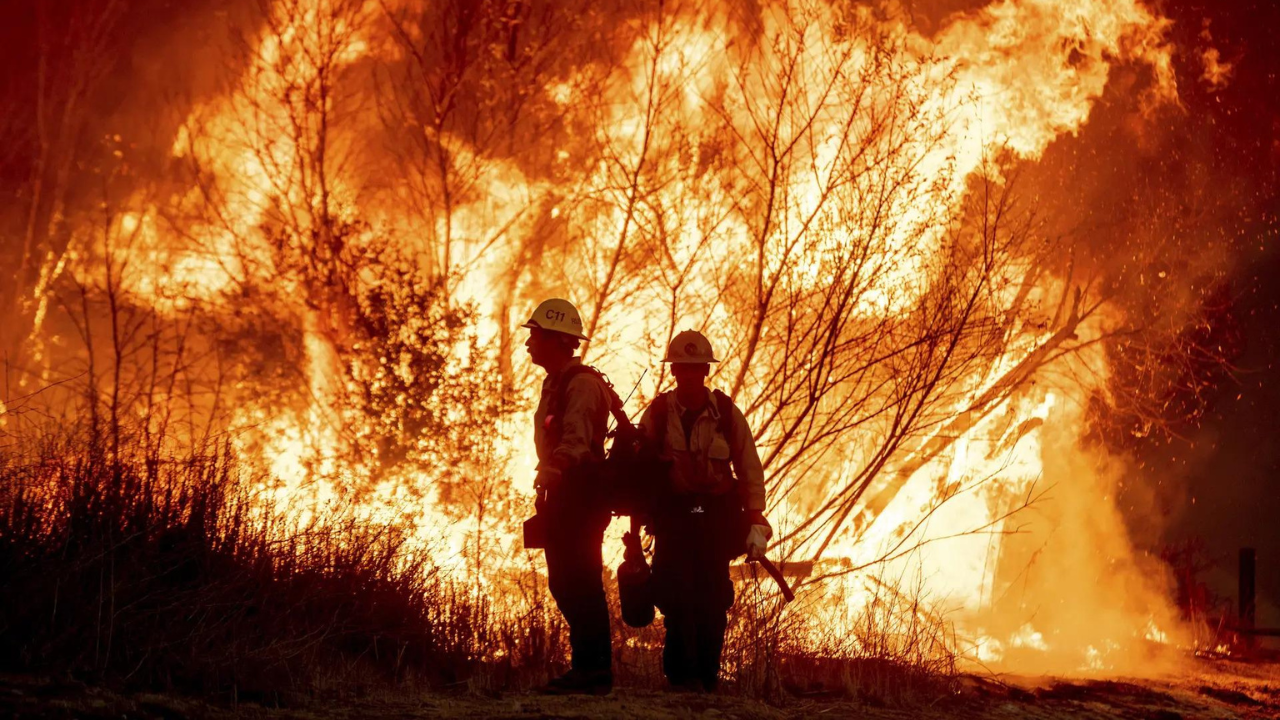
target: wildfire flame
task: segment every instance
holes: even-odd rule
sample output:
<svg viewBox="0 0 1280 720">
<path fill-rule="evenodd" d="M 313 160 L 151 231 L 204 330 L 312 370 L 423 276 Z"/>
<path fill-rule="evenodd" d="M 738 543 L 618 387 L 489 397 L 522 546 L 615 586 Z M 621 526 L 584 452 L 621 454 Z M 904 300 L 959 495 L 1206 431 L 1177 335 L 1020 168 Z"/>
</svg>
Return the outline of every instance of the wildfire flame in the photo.
<svg viewBox="0 0 1280 720">
<path fill-rule="evenodd" d="M 437 477 L 412 468 L 384 470 L 347 452 L 352 433 L 375 436 L 338 412 L 351 372 L 344 354 L 358 351 L 349 298 L 330 291 L 336 280 L 306 266 L 308 256 L 375 248 L 348 263 L 399 251 L 427 276 L 444 279 L 448 304 L 477 307 L 475 346 L 499 368 L 504 392 L 527 404 L 539 379 L 520 351 L 516 328 L 537 297 L 563 295 L 582 300 L 592 341 L 584 349 L 625 391 L 648 368 L 631 408 L 652 397 L 666 379 L 656 360 L 669 335 L 687 325 L 703 327 L 729 358 L 712 381 L 733 391 L 770 459 L 771 512 L 786 540 L 776 550 L 792 560 L 812 560 L 814 576 L 840 587 L 836 607 L 810 600 L 800 604 L 813 627 L 839 627 L 887 578 L 915 584 L 970 645 L 972 659 L 1026 670 L 1141 670 L 1149 645 L 1180 641 L 1177 617 L 1157 567 L 1133 548 L 1114 500 L 1124 463 L 1080 444 L 1088 397 L 1106 390 L 1106 358 L 1090 341 L 1102 335 L 1122 311 L 1104 305 L 1070 328 L 1076 369 L 1070 381 L 1043 375 L 1033 384 L 1021 369 L 1039 362 L 1071 306 L 1071 280 L 1056 273 L 1030 274 L 1035 257 L 1013 254 L 992 270 L 986 286 L 993 306 L 1022 308 L 986 331 L 999 338 L 998 354 L 949 379 L 950 391 L 900 449 L 880 457 L 892 417 L 880 417 L 888 392 L 872 391 L 861 422 L 819 456 L 804 455 L 790 441 L 775 376 L 805 361 L 787 354 L 788 316 L 816 311 L 807 305 L 836 275 L 855 265 L 849 328 L 904 329 L 899 320 L 934 299 L 940 270 L 964 259 L 983 261 L 957 230 L 981 182 L 1000 185 L 1011 162 L 1034 163 L 1055 140 L 1076 133 L 1089 118 L 1118 66 L 1144 73 L 1143 113 L 1178 104 L 1166 20 L 1138 0 L 1003 0 L 952 18 L 931 35 L 922 34 L 901 12 L 797 0 L 768 3 L 756 16 L 730 12 L 716 4 L 668 3 L 603 21 L 622 40 L 575 64 L 525 49 L 537 19 L 518 12 L 475 47 L 444 53 L 445 65 L 436 76 L 413 54 L 439 41 L 406 3 L 280 0 L 246 40 L 247 58 L 231 88 L 193 108 L 171 148 L 174 161 L 196 168 L 164 218 L 182 217 L 180 234 L 161 216 L 157 202 L 120 217 L 114 235 L 131 241 L 108 251 L 144 270 L 123 278 L 131 289 L 171 315 L 195 303 L 261 301 L 261 294 L 287 307 L 292 329 L 302 337 L 303 399 L 289 406 L 256 402 L 252 385 L 242 388 L 228 424 L 277 481 L 270 495 L 278 505 L 317 508 L 350 497 L 374 520 L 414 526 L 454 567 L 474 570 L 488 588 L 532 558 L 519 552 L 518 515 L 527 508 L 533 465 L 530 431 L 520 412 L 484 439 L 494 482 L 480 501 L 446 497 Z M 548 119 L 512 138 L 483 97 L 463 97 L 477 65 L 529 93 L 511 102 Z M 838 498 L 869 465 L 881 463 L 854 511 L 808 533 L 802 521 Z M 791 305 L 752 315 L 750 292 L 779 277 Z M 379 281 L 355 264 L 342 282 L 374 288 Z"/>
</svg>

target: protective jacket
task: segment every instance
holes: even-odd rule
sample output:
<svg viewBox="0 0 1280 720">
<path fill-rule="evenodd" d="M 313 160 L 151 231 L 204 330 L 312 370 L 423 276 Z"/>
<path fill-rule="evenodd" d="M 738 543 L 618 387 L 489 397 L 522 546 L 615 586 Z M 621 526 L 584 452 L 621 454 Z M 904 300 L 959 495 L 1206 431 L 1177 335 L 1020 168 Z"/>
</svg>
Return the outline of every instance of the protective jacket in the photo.
<svg viewBox="0 0 1280 720">
<path fill-rule="evenodd" d="M 711 390 L 707 389 L 707 401 L 696 417 L 680 404 L 675 391 L 666 392 L 647 407 L 640 424 L 646 436 L 653 440 L 662 439 L 663 458 L 671 461 L 671 487 L 675 492 L 719 495 L 735 490 L 740 494 L 743 508 L 749 511 L 765 510 L 764 472 L 750 429 L 741 411 L 732 403 L 728 438 L 720 431 L 721 423 L 720 409 Z M 655 409 L 661 403 L 665 403 L 666 428 L 655 428 Z M 688 415 L 693 420 L 686 434 L 685 419 Z"/>
<path fill-rule="evenodd" d="M 609 403 L 608 390 L 600 379 L 591 372 L 568 373 L 569 368 L 582 365 L 581 359 L 576 357 L 558 373 L 549 375 L 543 380 L 539 403 L 535 413 L 535 445 L 539 461 L 537 469 L 557 472 L 567 470 L 588 461 L 603 459 Z M 554 414 L 559 381 L 566 375 L 571 375 L 563 396 L 563 407 L 558 418 Z"/>
</svg>

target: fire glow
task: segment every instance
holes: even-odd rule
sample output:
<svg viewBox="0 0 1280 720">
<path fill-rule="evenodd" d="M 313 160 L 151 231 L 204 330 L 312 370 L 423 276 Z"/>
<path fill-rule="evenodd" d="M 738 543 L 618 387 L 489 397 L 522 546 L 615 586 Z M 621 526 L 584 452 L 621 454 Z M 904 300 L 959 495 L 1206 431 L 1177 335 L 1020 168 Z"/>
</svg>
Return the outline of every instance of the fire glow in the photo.
<svg viewBox="0 0 1280 720">
<path fill-rule="evenodd" d="M 927 37 L 894 12 L 804 0 L 769 3 L 756 17 L 737 16 L 712 3 L 645 4 L 602 23 L 619 43 L 601 51 L 579 37 L 563 50 L 585 54 L 578 64 L 556 59 L 559 36 L 522 14 L 437 68 L 415 54 L 443 52 L 407 3 L 345 0 L 279 0 L 248 41 L 249 57 L 225 92 L 194 107 L 172 146 L 172 159 L 198 177 L 164 203 L 139 196 L 110 232 L 111 244 L 84 238 L 86 257 L 98 252 L 132 268 L 120 281 L 163 313 L 176 316 L 201 303 L 271 302 L 302 338 L 303 401 L 288 407 L 260 401 L 251 383 L 239 388 L 226 421 L 244 451 L 271 472 L 270 502 L 310 514 L 343 499 L 374 521 L 413 527 L 447 569 L 473 575 L 480 592 L 495 593 L 537 559 L 520 551 L 516 528 L 530 501 L 533 459 L 527 407 L 504 416 L 457 484 L 411 463 L 381 464 L 348 450 L 380 433 L 343 412 L 353 378 L 381 388 L 376 370 L 414 379 L 395 356 L 350 363 L 365 350 L 323 264 L 338 245 L 360 264 L 394 251 L 443 284 L 450 303 L 476 307 L 475 355 L 465 341 L 452 348 L 459 363 L 492 363 L 507 393 L 527 406 L 539 380 L 521 352 L 517 327 L 538 297 L 565 295 L 584 308 L 590 338 L 585 358 L 611 375 L 623 394 L 646 372 L 628 408 L 635 417 L 665 379 L 656 359 L 672 332 L 701 326 L 727 358 L 711 383 L 732 393 L 758 434 L 783 559 L 809 568 L 795 611 L 815 630 L 843 627 L 887 587 L 915 589 L 974 661 L 1028 671 L 1136 671 L 1148 668 L 1151 646 L 1185 642 L 1163 573 L 1132 547 L 1114 500 L 1125 462 L 1081 445 L 1089 396 L 1106 391 L 1107 363 L 1100 341 L 1124 312 L 1088 295 L 1046 255 L 1054 250 L 1007 195 L 1012 167 L 1036 162 L 1053 141 L 1080 131 L 1118 67 L 1145 79 L 1132 101 L 1135 116 L 1178 105 L 1164 19 L 1138 0 L 1003 0 L 953 18 Z M 356 264 L 344 278 L 355 295 L 386 281 Z M 486 73 L 510 85 L 492 105 L 478 93 Z M 71 271 L 94 283 L 90 264 L 73 262 Z"/>
</svg>

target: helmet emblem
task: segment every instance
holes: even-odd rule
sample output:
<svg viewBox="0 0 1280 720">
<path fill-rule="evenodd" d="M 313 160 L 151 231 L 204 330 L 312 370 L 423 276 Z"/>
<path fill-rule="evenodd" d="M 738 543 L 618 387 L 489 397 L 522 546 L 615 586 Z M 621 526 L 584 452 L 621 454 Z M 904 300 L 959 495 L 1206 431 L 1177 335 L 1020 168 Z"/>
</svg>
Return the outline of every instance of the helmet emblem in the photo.
<svg viewBox="0 0 1280 720">
<path fill-rule="evenodd" d="M 689 355 L 697 355 L 697 347 L 695 343 L 690 342 L 685 345 L 684 348 L 685 353 Z"/>
</svg>

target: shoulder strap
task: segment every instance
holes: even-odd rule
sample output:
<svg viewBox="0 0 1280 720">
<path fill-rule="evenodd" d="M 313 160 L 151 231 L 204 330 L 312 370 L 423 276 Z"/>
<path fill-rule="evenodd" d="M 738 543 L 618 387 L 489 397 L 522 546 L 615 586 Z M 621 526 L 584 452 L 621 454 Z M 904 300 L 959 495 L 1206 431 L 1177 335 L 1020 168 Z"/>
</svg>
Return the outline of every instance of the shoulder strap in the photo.
<svg viewBox="0 0 1280 720">
<path fill-rule="evenodd" d="M 659 448 L 665 449 L 666 433 L 670 403 L 668 391 L 660 394 L 654 399 L 653 405 L 653 424 Z"/>
<path fill-rule="evenodd" d="M 727 394 L 717 389 L 712 392 L 716 402 L 719 419 L 716 427 L 723 437 L 732 444 L 734 438 L 733 429 L 735 424 L 733 421 L 733 413 L 734 405 L 732 400 Z"/>
<path fill-rule="evenodd" d="M 732 449 L 735 437 L 735 426 L 733 414 L 735 407 L 731 398 L 725 393 L 717 389 L 713 393 L 719 415 L 717 429 L 729 444 Z M 741 480 L 731 468 L 731 473 L 734 477 L 736 482 Z"/>
</svg>

